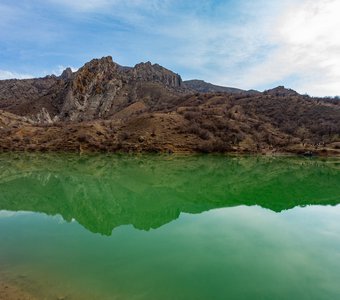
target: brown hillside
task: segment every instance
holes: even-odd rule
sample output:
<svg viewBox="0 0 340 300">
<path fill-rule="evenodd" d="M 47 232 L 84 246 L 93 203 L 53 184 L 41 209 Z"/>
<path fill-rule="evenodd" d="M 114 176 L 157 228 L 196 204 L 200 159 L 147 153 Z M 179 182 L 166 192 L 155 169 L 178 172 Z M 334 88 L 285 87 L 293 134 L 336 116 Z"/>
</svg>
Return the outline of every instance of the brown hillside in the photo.
<svg viewBox="0 0 340 300">
<path fill-rule="evenodd" d="M 113 62 L 111 56 L 97 60 L 93 60 L 73 74 L 69 68 L 59 77 L 52 76 L 40 79 L 0 81 L 0 149 L 4 151 L 114 151 L 199 152 L 235 152 L 268 153 L 283 152 L 311 154 L 329 154 L 336 155 L 340 153 L 340 102 L 332 99 L 313 98 L 300 95 L 294 91 L 280 87 L 262 93 L 254 91 L 247 92 L 237 89 L 226 92 L 215 92 L 212 85 L 208 85 L 210 93 L 200 93 L 183 83 L 180 76 L 156 64 L 146 63 L 138 64 L 133 68 L 123 67 Z"/>
</svg>

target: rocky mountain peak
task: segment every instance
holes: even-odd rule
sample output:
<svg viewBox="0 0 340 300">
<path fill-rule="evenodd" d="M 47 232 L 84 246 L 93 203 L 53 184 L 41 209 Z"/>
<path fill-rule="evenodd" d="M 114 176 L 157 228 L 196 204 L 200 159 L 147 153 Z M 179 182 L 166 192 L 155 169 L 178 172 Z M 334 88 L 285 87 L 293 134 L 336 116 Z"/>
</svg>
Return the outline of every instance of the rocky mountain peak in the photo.
<svg viewBox="0 0 340 300">
<path fill-rule="evenodd" d="M 153 64 L 149 61 L 145 63 L 140 63 L 136 65 L 133 69 L 133 74 L 135 79 L 144 81 L 159 82 L 169 87 L 176 88 L 181 87 L 182 83 L 181 76 L 163 67 L 158 64 Z"/>
<path fill-rule="evenodd" d="M 119 65 L 114 62 L 113 61 L 111 56 L 106 56 L 108 57 L 103 57 L 99 59 L 94 59 L 84 65 L 80 70 L 80 71 L 85 70 L 92 73 L 103 73 L 114 72 L 117 70 L 118 66 Z"/>
<path fill-rule="evenodd" d="M 271 89 L 265 91 L 264 94 L 267 94 L 275 96 L 283 96 L 281 97 L 290 96 L 297 96 L 299 95 L 296 91 L 292 89 L 288 89 L 283 86 L 278 86 L 278 87 Z"/>
<path fill-rule="evenodd" d="M 160 95 L 168 95 L 164 98 L 164 102 L 169 101 L 173 94 L 179 94 L 182 83 L 181 77 L 169 70 L 157 64 L 152 64 L 151 62 L 141 63 L 132 68 L 121 66 L 113 61 L 111 56 L 106 56 L 99 59 L 94 59 L 87 63 L 76 72 L 72 74 L 68 71 L 62 74 L 66 78 L 72 76 L 65 88 L 62 97 L 64 99 L 59 116 L 61 120 L 70 120 L 75 121 L 102 118 L 112 114 L 135 101 L 144 99 L 150 106 L 154 99 L 160 99 Z M 155 98 L 156 93 L 158 98 Z"/>
<path fill-rule="evenodd" d="M 86 94 L 90 95 L 99 94 L 103 93 L 110 81 L 120 79 L 120 69 L 118 64 L 114 63 L 111 56 L 107 56 L 100 59 L 94 59 L 87 63 L 76 72 L 72 82 L 72 89 L 74 94 Z"/>
<path fill-rule="evenodd" d="M 60 76 L 60 78 L 66 81 L 66 80 L 70 80 L 72 78 L 73 74 L 72 69 L 71 71 L 71 67 L 70 69 L 69 67 L 65 69 Z"/>
</svg>

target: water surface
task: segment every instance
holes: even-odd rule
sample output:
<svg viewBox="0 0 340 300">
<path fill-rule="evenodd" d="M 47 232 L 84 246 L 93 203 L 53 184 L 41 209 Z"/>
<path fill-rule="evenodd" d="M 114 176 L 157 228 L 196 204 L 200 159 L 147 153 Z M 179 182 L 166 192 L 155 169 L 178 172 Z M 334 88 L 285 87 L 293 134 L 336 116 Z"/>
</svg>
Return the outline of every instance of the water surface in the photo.
<svg viewBox="0 0 340 300">
<path fill-rule="evenodd" d="M 55 299 L 62 296 L 68 299 L 340 299 L 340 185 L 340 161 L 336 159 L 312 159 L 285 157 L 168 156 L 150 155 L 133 156 L 123 155 L 97 155 L 79 156 L 71 154 L 0 154 L 0 277 L 16 284 L 41 299 Z"/>
</svg>

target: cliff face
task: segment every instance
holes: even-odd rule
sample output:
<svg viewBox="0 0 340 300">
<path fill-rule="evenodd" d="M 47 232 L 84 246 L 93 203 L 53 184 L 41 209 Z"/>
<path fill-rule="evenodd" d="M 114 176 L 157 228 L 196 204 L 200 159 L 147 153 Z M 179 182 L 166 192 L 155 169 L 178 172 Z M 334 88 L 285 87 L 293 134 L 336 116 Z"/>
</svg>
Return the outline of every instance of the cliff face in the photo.
<svg viewBox="0 0 340 300">
<path fill-rule="evenodd" d="M 65 98 L 59 115 L 59 119 L 77 121 L 87 120 L 104 117 L 109 112 L 113 105 L 119 103 L 117 99 L 123 87 L 124 77 L 121 73 L 118 65 L 112 62 L 112 58 L 104 58 L 100 60 L 94 60 L 88 63 L 71 76 L 66 88 Z"/>
<path fill-rule="evenodd" d="M 177 89 L 182 86 L 182 81 L 180 76 L 168 70 L 157 64 L 152 65 L 149 61 L 146 63 L 141 63 L 136 65 L 131 71 L 135 80 L 139 80 L 145 82 L 157 82 L 170 88 Z"/>
</svg>

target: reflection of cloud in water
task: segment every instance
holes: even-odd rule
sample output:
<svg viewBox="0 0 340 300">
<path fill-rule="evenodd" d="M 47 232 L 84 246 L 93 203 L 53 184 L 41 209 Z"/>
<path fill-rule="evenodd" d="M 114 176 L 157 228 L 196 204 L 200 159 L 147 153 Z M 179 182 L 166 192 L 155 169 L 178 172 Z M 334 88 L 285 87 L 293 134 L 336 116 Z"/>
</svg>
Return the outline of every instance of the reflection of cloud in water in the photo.
<svg viewBox="0 0 340 300">
<path fill-rule="evenodd" d="M 52 219 L 58 223 L 58 224 L 62 224 L 66 223 L 66 222 L 61 215 L 58 215 L 50 216 L 44 213 L 39 213 L 32 211 L 14 211 L 4 210 L 0 210 L 0 219 L 11 218 L 30 216 L 34 216 L 38 215 L 42 218 L 47 218 Z M 73 219 L 72 222 L 77 221 Z"/>
<path fill-rule="evenodd" d="M 34 214 L 34 212 L 20 211 L 12 211 L 0 210 L 0 218 L 8 218 L 20 216 L 26 215 L 30 215 Z"/>
<path fill-rule="evenodd" d="M 311 231 L 311 234 L 316 234 L 322 236 L 333 236 L 337 239 L 339 238 L 340 230 L 339 224 L 340 214 L 340 205 L 333 206 L 327 205 L 323 206 L 319 205 L 311 205 L 304 207 L 297 207 L 289 211 L 283 212 L 282 217 L 286 219 L 287 224 L 291 223 L 296 225 L 298 231 L 299 229 L 304 228 Z"/>
</svg>

